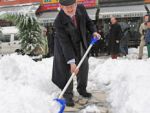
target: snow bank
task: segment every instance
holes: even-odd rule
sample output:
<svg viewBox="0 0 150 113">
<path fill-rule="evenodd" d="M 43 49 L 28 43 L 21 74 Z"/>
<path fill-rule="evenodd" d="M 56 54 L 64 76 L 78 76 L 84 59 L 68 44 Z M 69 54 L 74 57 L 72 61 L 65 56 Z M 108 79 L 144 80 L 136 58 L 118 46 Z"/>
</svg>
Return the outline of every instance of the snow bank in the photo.
<svg viewBox="0 0 150 113">
<path fill-rule="evenodd" d="M 8 56 L 2 57 L 0 61 L 0 113 L 57 113 L 60 106 L 52 102 L 53 98 L 57 97 L 59 90 L 51 81 L 52 66 L 53 58 L 47 59 L 40 62 L 35 62 L 31 60 L 28 56 L 21 56 L 14 54 Z M 89 78 L 88 90 L 97 90 L 104 89 L 108 94 L 108 101 L 111 104 L 113 113 L 150 113 L 150 90 L 149 92 L 150 86 L 150 59 L 146 59 L 146 48 L 144 51 L 144 60 L 137 60 L 137 56 L 138 50 L 136 49 L 130 49 L 127 58 L 119 58 L 118 60 L 95 58 L 90 58 L 89 63 L 90 63 Z M 92 112 L 90 111 L 98 108 L 95 106 L 88 106 L 83 112 Z"/>
<path fill-rule="evenodd" d="M 130 48 L 129 51 L 129 56 L 128 54 L 127 58 L 132 60 L 133 59 L 137 59 L 138 57 L 139 51 L 139 47 L 138 49 L 136 48 Z M 143 52 L 143 59 L 147 59 L 148 54 L 147 51 L 147 47 L 144 47 Z"/>
<path fill-rule="evenodd" d="M 56 87 L 51 81 L 52 61 L 52 57 L 51 59 L 47 59 L 41 62 L 35 62 L 32 60 L 27 56 L 19 56 L 14 54 L 12 55 L 3 57 L 0 61 L 0 113 L 58 113 L 54 111 L 55 112 L 50 111 L 50 104 L 51 104 L 50 100 L 54 98 L 58 92 L 59 91 Z M 58 110 L 56 109 L 58 108 L 54 109 L 52 110 Z"/>
<path fill-rule="evenodd" d="M 117 60 L 108 59 L 103 63 L 96 64 L 96 61 L 99 62 L 101 61 L 99 59 L 95 59 L 93 58 L 94 61 L 89 61 L 91 62 L 95 62 L 95 68 L 91 74 L 89 79 L 91 80 L 89 81 L 93 81 L 93 85 L 95 84 L 99 89 L 102 88 L 109 93 L 108 101 L 111 104 L 113 113 L 150 113 L 150 107 L 149 109 L 150 103 L 150 90 L 149 92 L 150 86 L 150 59 L 138 60 L 134 59 L 137 57 L 137 49 L 132 49 L 133 54 L 130 53 L 130 54 L 126 59 L 120 58 Z M 146 55 L 145 53 L 145 57 L 146 59 Z"/>
</svg>

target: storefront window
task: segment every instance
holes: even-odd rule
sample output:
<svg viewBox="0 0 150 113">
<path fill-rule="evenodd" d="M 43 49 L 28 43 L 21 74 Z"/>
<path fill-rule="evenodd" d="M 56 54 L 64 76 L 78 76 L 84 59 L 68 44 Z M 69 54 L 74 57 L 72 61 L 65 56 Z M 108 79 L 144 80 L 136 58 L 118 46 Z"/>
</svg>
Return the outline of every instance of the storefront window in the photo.
<svg viewBox="0 0 150 113">
<path fill-rule="evenodd" d="M 20 40 L 19 39 L 19 38 L 16 34 L 14 37 L 15 42 L 16 41 Z"/>
<path fill-rule="evenodd" d="M 3 35 L 1 31 L 0 32 L 0 39 L 4 38 L 3 37 Z"/>
<path fill-rule="evenodd" d="M 10 40 L 11 36 L 9 35 L 4 35 L 4 37 L 0 38 L 0 41 L 3 42 L 10 42 Z"/>
</svg>

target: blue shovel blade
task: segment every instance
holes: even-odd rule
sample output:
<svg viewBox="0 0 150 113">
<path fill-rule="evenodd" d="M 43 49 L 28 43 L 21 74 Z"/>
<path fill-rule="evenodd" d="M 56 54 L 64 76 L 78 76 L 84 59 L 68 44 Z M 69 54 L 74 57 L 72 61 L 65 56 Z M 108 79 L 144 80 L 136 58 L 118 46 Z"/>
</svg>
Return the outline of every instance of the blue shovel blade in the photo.
<svg viewBox="0 0 150 113">
<path fill-rule="evenodd" d="M 55 101 L 57 101 L 61 106 L 59 113 L 63 113 L 65 109 L 66 105 L 66 101 L 63 99 L 55 99 Z"/>
</svg>

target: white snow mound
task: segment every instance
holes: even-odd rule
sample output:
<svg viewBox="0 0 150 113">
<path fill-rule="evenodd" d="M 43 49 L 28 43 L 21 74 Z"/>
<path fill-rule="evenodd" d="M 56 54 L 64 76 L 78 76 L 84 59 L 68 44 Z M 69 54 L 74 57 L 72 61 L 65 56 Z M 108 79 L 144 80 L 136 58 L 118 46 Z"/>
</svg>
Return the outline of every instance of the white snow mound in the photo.
<svg viewBox="0 0 150 113">
<path fill-rule="evenodd" d="M 52 60 L 54 58 L 43 60 L 45 61 L 39 62 L 35 62 L 30 58 L 27 56 L 21 56 L 14 54 L 12 55 L 3 57 L 0 61 L 0 113 L 56 113 L 58 112 L 54 112 L 58 109 L 58 106 L 54 107 L 55 111 L 50 110 L 51 103 L 50 100 L 54 98 L 58 92 L 59 91 L 56 87 L 51 81 Z"/>
<path fill-rule="evenodd" d="M 90 79 L 91 81 L 95 81 L 92 83 L 97 84 L 97 88 L 101 88 L 103 87 L 108 93 L 109 94 L 108 101 L 111 104 L 113 113 L 150 113 L 150 90 L 149 92 L 150 86 L 150 59 L 144 60 L 132 60 L 124 59 L 114 60 L 111 59 L 107 60 L 102 64 L 95 64 L 96 66 L 95 71 L 94 69 L 92 74 L 91 72 Z"/>
</svg>

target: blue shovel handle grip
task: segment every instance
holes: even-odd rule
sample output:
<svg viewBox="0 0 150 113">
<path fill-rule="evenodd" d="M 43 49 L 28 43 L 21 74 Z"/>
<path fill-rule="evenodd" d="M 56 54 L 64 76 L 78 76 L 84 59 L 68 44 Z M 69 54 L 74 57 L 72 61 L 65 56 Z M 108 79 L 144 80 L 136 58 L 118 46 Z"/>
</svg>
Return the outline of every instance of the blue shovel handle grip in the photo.
<svg viewBox="0 0 150 113">
<path fill-rule="evenodd" d="M 60 109 L 59 113 L 64 113 L 64 110 L 66 106 L 66 104 L 65 100 L 61 99 L 55 99 L 55 101 L 56 101 L 61 105 L 61 109 Z"/>
<path fill-rule="evenodd" d="M 98 41 L 98 39 L 94 37 L 94 39 L 93 37 L 90 44 L 93 45 Z"/>
</svg>

